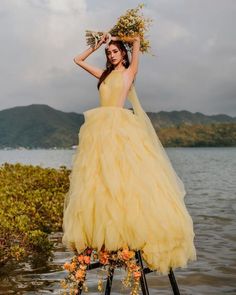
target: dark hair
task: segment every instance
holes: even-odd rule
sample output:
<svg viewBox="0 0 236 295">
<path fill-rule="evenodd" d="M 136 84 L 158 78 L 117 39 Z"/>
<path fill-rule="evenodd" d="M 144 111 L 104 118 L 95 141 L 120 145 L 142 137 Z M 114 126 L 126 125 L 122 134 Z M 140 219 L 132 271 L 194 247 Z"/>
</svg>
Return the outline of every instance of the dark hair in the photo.
<svg viewBox="0 0 236 295">
<path fill-rule="evenodd" d="M 124 64 L 125 68 L 128 68 L 130 64 L 129 58 L 128 56 L 128 52 L 123 42 L 119 40 L 115 41 L 116 40 L 111 40 L 109 43 L 109 45 L 115 45 L 120 51 L 124 53 Z M 105 51 L 106 56 L 107 60 L 106 64 L 106 68 L 102 74 L 98 82 L 97 87 L 99 90 L 100 85 L 111 72 L 114 68 L 114 67 L 110 62 L 108 58 L 108 48 L 106 48 Z"/>
</svg>

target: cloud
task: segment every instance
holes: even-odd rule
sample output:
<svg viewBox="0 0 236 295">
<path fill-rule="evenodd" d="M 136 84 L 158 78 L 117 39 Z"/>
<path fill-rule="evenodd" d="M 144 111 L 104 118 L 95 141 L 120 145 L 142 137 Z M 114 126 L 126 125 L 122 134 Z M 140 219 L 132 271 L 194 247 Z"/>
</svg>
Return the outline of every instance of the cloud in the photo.
<svg viewBox="0 0 236 295">
<path fill-rule="evenodd" d="M 182 42 L 186 39 L 187 39 L 191 38 L 191 34 L 187 29 L 187 28 L 177 23 L 167 19 L 161 19 L 160 22 L 159 27 L 158 25 L 159 30 L 157 35 L 159 40 L 158 44 L 159 48 L 162 47 L 171 46 L 171 43 L 178 41 L 182 41 Z"/>
<path fill-rule="evenodd" d="M 0 13 L 0 31 L 1 45 L 0 50 L 1 58 L 0 101 L 2 109 L 18 105 L 26 105 L 32 103 L 46 103 L 61 110 L 81 112 L 89 108 L 97 106 L 99 102 L 98 93 L 96 87 L 97 80 L 84 71 L 73 63 L 73 57 L 86 49 L 85 38 L 85 29 L 106 30 L 115 24 L 117 17 L 127 9 L 137 6 L 137 2 L 133 0 L 112 2 L 105 0 L 98 1 L 84 0 L 1 0 Z M 136 83 L 136 87 L 144 108 L 148 111 L 153 110 L 181 110 L 200 111 L 207 114 L 225 113 L 236 116 L 235 84 L 234 79 L 236 75 L 236 41 L 234 37 L 236 5 L 235 1 L 227 1 L 215 0 L 212 6 L 212 0 L 199 1 L 195 0 L 149 0 L 145 9 L 145 15 L 154 19 L 149 35 L 154 55 L 141 55 L 139 72 Z M 104 49 L 100 49 L 88 58 L 88 62 L 100 67 L 105 67 Z"/>
<path fill-rule="evenodd" d="M 43 9 L 47 9 L 54 13 L 64 14 L 63 15 L 69 14 L 70 16 L 74 14 L 83 14 L 86 10 L 86 1 L 82 0 L 66 0 L 68 1 L 60 0 L 50 0 L 46 1 L 32 0 L 28 0 L 29 4 L 33 5 L 33 6 L 42 8 Z"/>
</svg>

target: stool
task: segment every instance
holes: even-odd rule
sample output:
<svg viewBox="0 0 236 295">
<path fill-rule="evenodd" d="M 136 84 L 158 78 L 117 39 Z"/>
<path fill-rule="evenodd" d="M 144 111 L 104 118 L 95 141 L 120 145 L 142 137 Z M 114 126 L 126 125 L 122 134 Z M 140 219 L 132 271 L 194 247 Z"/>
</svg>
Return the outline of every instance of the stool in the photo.
<svg viewBox="0 0 236 295">
<path fill-rule="evenodd" d="M 142 293 L 144 295 L 149 295 L 149 291 L 145 275 L 154 271 L 151 270 L 147 267 L 144 268 L 140 250 L 139 251 L 135 251 L 135 256 L 141 268 L 141 273 L 140 282 Z M 180 295 L 179 289 L 172 269 L 171 267 L 168 275 L 173 292 L 174 295 Z M 103 294 L 108 295 L 110 295 L 111 294 L 111 290 L 114 272 L 114 268 L 110 268 L 112 269 L 109 269 L 109 275 L 107 278 L 105 293 Z M 89 270 L 98 268 L 104 265 L 99 262 L 95 262 L 90 264 L 87 269 Z M 78 294 L 82 294 L 83 285 L 82 284 L 78 286 Z"/>
</svg>

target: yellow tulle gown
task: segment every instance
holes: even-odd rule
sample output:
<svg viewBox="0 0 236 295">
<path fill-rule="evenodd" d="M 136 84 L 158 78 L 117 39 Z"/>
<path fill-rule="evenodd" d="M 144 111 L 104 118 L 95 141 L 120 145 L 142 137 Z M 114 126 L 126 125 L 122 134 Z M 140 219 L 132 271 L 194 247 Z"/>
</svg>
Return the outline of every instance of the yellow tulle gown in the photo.
<svg viewBox="0 0 236 295">
<path fill-rule="evenodd" d="M 142 256 L 149 268 L 163 274 L 168 273 L 170 267 L 186 267 L 188 260 L 196 260 L 196 252 L 194 244 L 194 236 L 193 223 L 184 203 L 185 189 L 181 179 L 177 176 L 165 151 L 146 113 L 142 108 L 133 85 L 129 91 L 128 98 L 132 105 L 134 111 L 117 106 L 123 90 L 123 79 L 122 72 L 118 70 L 113 70 L 101 85 L 99 91 L 100 106 L 84 112 L 85 121 L 79 131 L 79 143 L 73 158 L 72 170 L 70 176 L 70 187 L 65 199 L 63 222 L 63 244 L 70 249 L 76 249 L 79 253 L 89 246 L 98 251 L 104 246 L 106 250 L 117 250 L 127 246 L 134 250 L 141 250 Z"/>
</svg>

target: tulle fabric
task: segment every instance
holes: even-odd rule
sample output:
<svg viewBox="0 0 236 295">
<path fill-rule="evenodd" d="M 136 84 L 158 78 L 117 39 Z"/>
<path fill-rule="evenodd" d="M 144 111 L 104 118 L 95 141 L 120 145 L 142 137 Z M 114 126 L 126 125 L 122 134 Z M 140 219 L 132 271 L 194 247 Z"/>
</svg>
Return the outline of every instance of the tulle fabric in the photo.
<svg viewBox="0 0 236 295">
<path fill-rule="evenodd" d="M 70 177 L 70 188 L 65 199 L 63 223 L 63 244 L 71 249 L 75 249 L 79 252 L 89 246 L 99 251 L 104 245 L 107 250 L 117 250 L 126 246 L 134 250 L 141 250 L 143 258 L 150 269 L 166 274 L 170 267 L 186 267 L 188 260 L 196 260 L 196 251 L 193 242 L 194 238 L 193 223 L 184 203 L 185 188 L 182 182 L 175 172 L 164 149 L 157 136 L 150 120 L 142 108 L 139 101 L 133 85 L 128 97 L 133 107 L 134 113 L 130 110 L 114 106 L 101 106 L 84 112 L 85 120 L 79 131 L 79 143 L 73 159 L 73 165 Z"/>
</svg>

